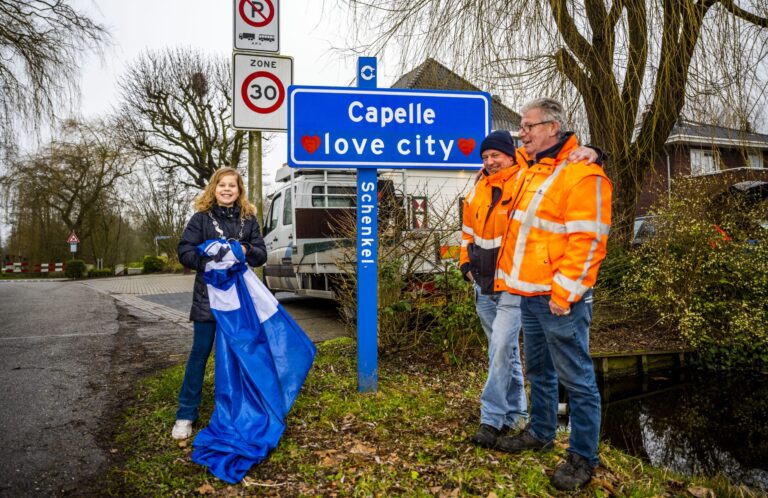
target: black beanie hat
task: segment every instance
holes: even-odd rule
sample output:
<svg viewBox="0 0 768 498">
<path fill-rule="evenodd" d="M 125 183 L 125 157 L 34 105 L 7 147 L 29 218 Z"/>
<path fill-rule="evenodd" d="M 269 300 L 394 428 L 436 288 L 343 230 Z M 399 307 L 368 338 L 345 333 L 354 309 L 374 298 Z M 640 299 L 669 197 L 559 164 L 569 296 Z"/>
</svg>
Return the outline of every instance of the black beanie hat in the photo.
<svg viewBox="0 0 768 498">
<path fill-rule="evenodd" d="M 516 149 L 515 147 L 513 138 L 510 132 L 506 130 L 495 130 L 485 137 L 480 146 L 480 154 L 482 155 L 485 150 L 490 149 L 498 150 L 514 158 Z"/>
</svg>

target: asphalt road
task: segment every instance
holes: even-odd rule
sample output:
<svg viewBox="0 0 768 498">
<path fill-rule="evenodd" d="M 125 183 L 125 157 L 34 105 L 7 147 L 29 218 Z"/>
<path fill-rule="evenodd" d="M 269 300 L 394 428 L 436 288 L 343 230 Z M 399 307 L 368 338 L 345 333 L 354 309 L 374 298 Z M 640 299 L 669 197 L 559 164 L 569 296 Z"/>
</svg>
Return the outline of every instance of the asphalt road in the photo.
<svg viewBox="0 0 768 498">
<path fill-rule="evenodd" d="M 186 320 L 191 300 L 192 276 L 160 275 L 73 282 L 67 281 L 0 281 L 0 448 L 4 449 L 0 462 L 0 497 L 55 496 L 100 496 L 99 477 L 107 471 L 116 457 L 111 451 L 111 444 L 122 413 L 133 394 L 136 381 L 165 367 L 184 361 L 191 345 L 191 324 Z M 335 306 L 327 301 L 279 294 L 277 298 L 315 342 L 344 335 Z"/>
<path fill-rule="evenodd" d="M 0 282 L 0 446 L 4 449 L 0 462 L 0 496 L 98 495 L 98 483 L 93 481 L 109 467 L 111 435 L 126 399 L 130 399 L 135 381 L 144 375 L 183 359 L 189 347 L 189 330 L 137 309 L 122 305 L 109 296 L 74 282 Z"/>
</svg>

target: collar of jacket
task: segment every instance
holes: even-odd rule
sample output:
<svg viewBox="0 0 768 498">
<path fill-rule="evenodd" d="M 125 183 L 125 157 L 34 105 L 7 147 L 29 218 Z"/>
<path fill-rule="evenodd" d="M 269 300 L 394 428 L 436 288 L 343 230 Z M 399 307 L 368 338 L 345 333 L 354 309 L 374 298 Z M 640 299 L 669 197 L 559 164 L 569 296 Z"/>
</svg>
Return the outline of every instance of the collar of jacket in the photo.
<svg viewBox="0 0 768 498">
<path fill-rule="evenodd" d="M 495 173 L 490 174 L 483 167 L 483 180 L 490 184 L 502 183 L 506 181 L 515 174 L 520 169 L 516 162 L 510 166 L 506 168 L 500 170 Z"/>
<path fill-rule="evenodd" d="M 222 219 L 234 219 L 239 218 L 240 212 L 239 205 L 235 204 L 231 207 L 224 207 L 219 205 L 215 205 L 212 209 L 213 214 Z"/>
<path fill-rule="evenodd" d="M 535 161 L 529 158 L 526 152 L 523 148 L 518 148 L 518 154 L 528 165 L 530 170 L 534 172 L 542 172 L 551 173 L 554 169 L 556 165 L 563 161 L 568 154 L 578 146 L 578 140 L 573 132 L 565 132 L 560 140 L 553 146 L 537 154 Z"/>
</svg>

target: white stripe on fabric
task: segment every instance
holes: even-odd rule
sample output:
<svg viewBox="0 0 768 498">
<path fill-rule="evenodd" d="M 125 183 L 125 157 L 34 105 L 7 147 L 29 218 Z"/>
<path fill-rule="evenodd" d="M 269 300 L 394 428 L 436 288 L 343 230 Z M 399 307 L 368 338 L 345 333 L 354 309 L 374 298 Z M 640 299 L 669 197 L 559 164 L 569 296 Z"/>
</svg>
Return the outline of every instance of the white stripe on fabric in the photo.
<svg viewBox="0 0 768 498">
<path fill-rule="evenodd" d="M 462 240 L 461 245 L 463 247 L 468 247 L 468 246 L 471 242 L 468 240 Z"/>
<path fill-rule="evenodd" d="M 277 311 L 278 302 L 274 296 L 255 275 L 252 271 L 248 270 L 244 275 L 244 280 L 258 317 L 260 322 L 264 322 L 274 315 Z"/>
<path fill-rule="evenodd" d="M 476 186 L 472 188 L 469 193 L 465 199 L 465 201 L 467 204 L 467 205 L 471 204 L 472 201 L 475 195 L 477 186 L 476 188 Z"/>
<path fill-rule="evenodd" d="M 523 258 L 528 237 L 536 218 L 536 212 L 544 197 L 544 194 L 564 169 L 565 163 L 561 163 L 553 172 L 539 187 L 530 202 L 524 214 L 520 219 L 521 225 L 516 242 L 511 275 L 512 281 L 519 281 L 519 277 L 521 269 L 521 262 Z"/>
<path fill-rule="evenodd" d="M 610 226 L 606 224 L 589 220 L 576 220 L 574 221 L 568 221 L 565 225 L 567 233 L 582 232 L 587 232 L 608 234 L 610 230 Z"/>
<path fill-rule="evenodd" d="M 225 270 L 231 268 L 237 261 L 233 261 L 231 260 L 227 261 L 223 260 L 218 262 L 214 261 L 210 261 L 206 263 L 205 267 L 205 271 L 220 270 Z"/>
<path fill-rule="evenodd" d="M 500 269 L 497 269 L 496 274 L 496 279 L 502 279 L 508 287 L 524 292 L 532 293 L 545 292 L 551 292 L 551 285 L 547 284 L 539 284 L 528 282 L 513 278 Z"/>
<path fill-rule="evenodd" d="M 558 272 L 553 278 L 554 282 L 566 290 L 570 292 L 568 300 L 569 302 L 573 302 L 577 296 L 580 296 L 590 288 L 582 285 L 581 285 L 580 281 L 570 279 L 561 273 Z"/>
<path fill-rule="evenodd" d="M 207 286 L 210 308 L 221 311 L 232 311 L 240 308 L 240 302 L 237 295 L 236 285 L 232 284 L 228 289 L 224 290 L 218 289 L 208 284 Z"/>
<path fill-rule="evenodd" d="M 598 227 L 595 233 L 595 238 L 592 243 L 581 274 L 575 283 L 577 285 L 577 289 L 585 289 L 578 293 L 579 296 L 588 289 L 581 284 L 586 277 L 593 260 L 595 252 L 601 239 L 601 229 L 600 231 L 602 216 L 602 177 L 598 177 L 596 187 L 596 198 L 597 208 L 595 225 Z M 567 301 L 572 302 L 576 299 L 576 294 L 573 290 Z"/>
<path fill-rule="evenodd" d="M 532 222 L 532 227 L 535 228 L 553 233 L 566 233 L 566 225 L 554 221 L 548 220 L 535 216 Z M 512 215 L 514 220 L 522 222 L 525 216 L 524 212 L 517 210 Z"/>
<path fill-rule="evenodd" d="M 474 231 L 472 227 L 466 225 L 462 225 L 462 229 L 463 233 L 468 234 L 466 235 L 474 236 Z"/>
<path fill-rule="evenodd" d="M 474 240 L 474 244 L 480 248 L 489 250 L 498 248 L 501 246 L 502 238 L 501 236 L 497 237 L 493 239 L 486 239 L 479 237 L 475 236 Z"/>
</svg>

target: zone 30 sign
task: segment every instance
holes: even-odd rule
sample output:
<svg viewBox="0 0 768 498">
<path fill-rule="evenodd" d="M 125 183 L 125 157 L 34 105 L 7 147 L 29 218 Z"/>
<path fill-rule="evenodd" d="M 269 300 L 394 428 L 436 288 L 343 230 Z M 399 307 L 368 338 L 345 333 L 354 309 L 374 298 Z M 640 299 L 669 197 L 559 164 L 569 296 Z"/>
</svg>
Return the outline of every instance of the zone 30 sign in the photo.
<svg viewBox="0 0 768 498">
<path fill-rule="evenodd" d="M 318 167 L 333 168 L 356 167 L 432 168 L 449 169 L 478 169 L 480 162 L 477 147 L 490 130 L 490 95 L 486 93 L 421 90 L 381 89 L 364 90 L 358 88 L 293 86 L 288 89 L 288 119 L 289 165 L 296 167 Z"/>
<path fill-rule="evenodd" d="M 235 128 L 240 129 L 275 131 L 283 131 L 287 128 L 286 98 L 288 86 L 292 84 L 293 72 L 293 61 L 291 57 L 256 54 L 234 53 L 233 98 L 233 124 Z"/>
</svg>

